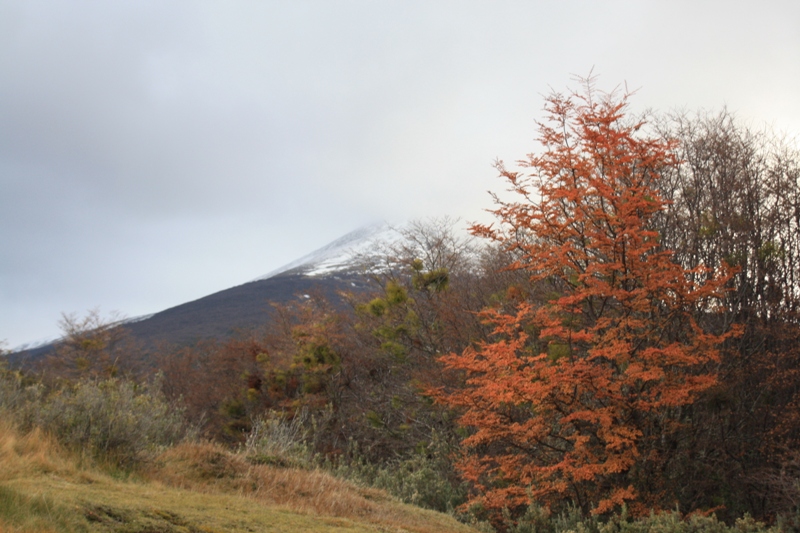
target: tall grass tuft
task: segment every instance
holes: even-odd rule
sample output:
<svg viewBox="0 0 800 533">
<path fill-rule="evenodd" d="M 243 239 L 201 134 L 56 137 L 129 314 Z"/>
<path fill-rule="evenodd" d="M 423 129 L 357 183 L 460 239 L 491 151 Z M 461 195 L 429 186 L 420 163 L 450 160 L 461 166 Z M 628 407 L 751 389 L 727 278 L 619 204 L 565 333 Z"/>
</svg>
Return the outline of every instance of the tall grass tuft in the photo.
<svg viewBox="0 0 800 533">
<path fill-rule="evenodd" d="M 255 464 L 267 464 L 277 466 L 307 468 L 311 467 L 313 463 L 313 454 L 308 443 L 310 432 L 308 428 L 309 419 L 308 410 L 304 409 L 297 412 L 294 416 L 290 417 L 284 412 L 271 412 L 259 418 L 252 424 L 252 428 L 241 450 L 248 461 Z"/>
<path fill-rule="evenodd" d="M 87 531 L 84 523 L 74 511 L 55 502 L 44 495 L 30 496 L 22 494 L 8 487 L 0 486 L 0 531 L 11 533 L 42 533 L 62 531 Z"/>
</svg>

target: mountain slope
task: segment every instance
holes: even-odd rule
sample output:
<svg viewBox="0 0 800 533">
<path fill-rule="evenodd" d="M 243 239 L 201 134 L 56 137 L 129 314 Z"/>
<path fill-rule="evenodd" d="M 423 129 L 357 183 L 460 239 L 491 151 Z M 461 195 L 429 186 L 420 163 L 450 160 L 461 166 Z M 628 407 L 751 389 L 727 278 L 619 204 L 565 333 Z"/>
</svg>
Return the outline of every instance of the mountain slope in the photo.
<svg viewBox="0 0 800 533">
<path fill-rule="evenodd" d="M 161 345 L 184 345 L 207 339 L 226 339 L 238 333 L 256 328 L 268 322 L 273 311 L 272 304 L 286 302 L 313 293 L 320 293 L 335 302 L 339 291 L 359 291 L 368 288 L 360 266 L 360 258 L 374 249 L 377 242 L 386 242 L 397 238 L 397 234 L 386 222 L 362 227 L 295 261 L 250 282 L 223 290 L 142 318 L 133 319 L 123 323 L 135 339 L 143 343 L 146 348 Z M 17 352 L 9 357 L 10 362 L 18 364 L 28 360 L 35 360 L 52 350 L 55 342 Z"/>
<path fill-rule="evenodd" d="M 258 327 L 268 321 L 272 311 L 271 304 L 286 302 L 313 292 L 318 292 L 335 301 L 338 291 L 355 291 L 364 290 L 367 284 L 360 267 L 359 257 L 371 249 L 375 242 L 390 239 L 393 232 L 387 224 L 383 223 L 360 228 L 301 258 L 257 279 L 157 313 L 145 319 L 131 322 L 127 326 L 134 336 L 147 344 L 162 342 L 173 344 L 185 344 L 199 340 L 213 338 L 218 339 L 230 337 L 240 331 Z"/>
<path fill-rule="evenodd" d="M 155 314 L 143 320 L 132 322 L 126 325 L 135 338 L 149 345 L 161 342 L 171 344 L 185 344 L 205 339 L 224 339 L 242 331 L 258 327 L 269 320 L 272 312 L 271 304 L 285 302 L 311 292 L 320 292 L 329 297 L 335 297 L 338 290 L 358 290 L 364 288 L 364 281 L 359 276 L 347 273 L 316 278 L 294 273 L 285 273 L 278 276 L 252 282 L 215 293 L 197 300 L 180 305 Z"/>
<path fill-rule="evenodd" d="M 307 276 L 318 277 L 338 272 L 358 270 L 360 257 L 371 253 L 377 245 L 388 243 L 399 239 L 400 233 L 387 223 L 381 222 L 359 228 L 341 237 L 305 256 L 263 276 L 253 281 L 265 280 L 284 273 L 291 272 Z"/>
</svg>

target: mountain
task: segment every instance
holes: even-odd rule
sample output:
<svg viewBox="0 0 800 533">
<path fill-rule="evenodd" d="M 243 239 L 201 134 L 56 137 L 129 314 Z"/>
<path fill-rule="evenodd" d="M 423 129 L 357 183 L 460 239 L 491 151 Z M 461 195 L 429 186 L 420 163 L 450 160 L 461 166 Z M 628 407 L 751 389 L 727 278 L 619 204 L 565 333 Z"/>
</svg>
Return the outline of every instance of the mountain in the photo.
<svg viewBox="0 0 800 533">
<path fill-rule="evenodd" d="M 287 273 L 296 273 L 309 277 L 318 278 L 339 272 L 351 272 L 360 270 L 363 257 L 373 252 L 376 246 L 381 244 L 390 243 L 397 240 L 400 234 L 394 227 L 385 222 L 380 222 L 362 227 L 349 233 L 319 249 L 261 277 L 252 281 L 263 281 Z"/>
<path fill-rule="evenodd" d="M 242 331 L 259 327 L 268 321 L 273 311 L 272 304 L 287 302 L 293 299 L 309 297 L 309 293 L 320 293 L 335 300 L 340 290 L 358 291 L 367 289 L 367 281 L 363 273 L 363 257 L 376 248 L 379 243 L 390 242 L 397 239 L 397 232 L 385 222 L 360 228 L 299 259 L 254 280 L 150 315 L 129 320 L 123 324 L 135 338 L 147 347 L 165 344 L 184 345 L 207 339 L 226 339 Z M 38 358 L 52 350 L 56 342 L 12 354 L 9 359 L 13 364 Z"/>
<path fill-rule="evenodd" d="M 234 335 L 237 331 L 246 330 L 264 324 L 269 318 L 272 311 L 271 304 L 306 297 L 311 292 L 320 292 L 326 296 L 335 298 L 339 290 L 363 290 L 367 286 L 358 260 L 376 241 L 386 238 L 392 231 L 387 224 L 376 224 L 358 229 L 303 257 L 250 282 L 214 293 L 194 301 L 182 304 L 155 314 L 144 319 L 130 322 L 126 326 L 136 338 L 147 343 L 166 342 L 173 344 L 185 344 L 208 338 L 224 338 Z"/>
</svg>

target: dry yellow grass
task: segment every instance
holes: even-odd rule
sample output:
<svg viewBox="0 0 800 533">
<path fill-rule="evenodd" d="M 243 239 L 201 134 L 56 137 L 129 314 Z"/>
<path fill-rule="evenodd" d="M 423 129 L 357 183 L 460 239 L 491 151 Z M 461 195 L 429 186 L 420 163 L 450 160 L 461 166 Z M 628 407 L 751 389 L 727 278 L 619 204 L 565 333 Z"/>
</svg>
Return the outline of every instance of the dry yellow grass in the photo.
<svg viewBox="0 0 800 533">
<path fill-rule="evenodd" d="M 361 488 L 320 472 L 249 464 L 240 457 L 211 444 L 185 444 L 164 452 L 138 480 L 119 480 L 99 471 L 80 467 L 76 461 L 40 432 L 21 435 L 9 424 L 0 420 L 0 532 L 25 533 L 44 531 L 124 532 L 129 533 L 164 532 L 199 533 L 251 531 L 368 532 L 467 532 L 472 530 L 448 516 L 399 503 L 380 491 Z"/>
<path fill-rule="evenodd" d="M 248 464 L 243 458 L 229 453 L 214 444 L 184 444 L 167 451 L 157 460 L 150 476 L 168 485 L 206 492 L 241 494 L 269 505 L 278 506 L 302 513 L 350 519 L 409 531 L 434 532 L 450 530 L 469 530 L 445 515 L 399 503 L 380 490 L 360 487 L 332 476 L 322 471 Z"/>
<path fill-rule="evenodd" d="M 0 412 L 0 480 L 33 473 L 48 473 L 52 472 L 73 473 L 77 470 L 73 462 L 65 459 L 65 454 L 61 451 L 56 443 L 41 431 L 37 429 L 25 435 L 20 435 L 11 422 L 3 418 Z"/>
</svg>

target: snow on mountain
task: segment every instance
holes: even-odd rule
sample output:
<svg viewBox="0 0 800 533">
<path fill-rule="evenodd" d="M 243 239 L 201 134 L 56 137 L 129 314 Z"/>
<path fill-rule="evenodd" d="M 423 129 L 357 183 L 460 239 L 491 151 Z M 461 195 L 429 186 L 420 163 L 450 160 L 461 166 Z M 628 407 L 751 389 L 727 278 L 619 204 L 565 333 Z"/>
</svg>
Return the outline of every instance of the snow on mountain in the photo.
<svg viewBox="0 0 800 533">
<path fill-rule="evenodd" d="M 315 251 L 254 280 L 258 281 L 268 279 L 289 271 L 297 271 L 307 276 L 322 276 L 333 272 L 357 268 L 361 259 L 373 252 L 379 247 L 400 239 L 400 234 L 395 227 L 386 222 L 381 222 L 359 228 Z"/>
<path fill-rule="evenodd" d="M 339 289 L 366 286 L 367 281 L 360 275 L 365 272 L 378 273 L 395 270 L 400 271 L 407 266 L 409 257 L 418 257 L 427 264 L 435 265 L 443 259 L 435 254 L 438 250 L 463 248 L 461 235 L 466 230 L 457 231 L 454 237 L 448 237 L 450 231 L 459 229 L 454 220 L 437 219 L 418 223 L 412 221 L 397 225 L 382 222 L 362 227 L 305 256 L 250 282 L 241 284 L 153 314 L 124 319 L 118 323 L 127 327 L 135 338 L 152 346 L 159 343 L 181 345 L 209 338 L 225 339 L 235 332 L 258 327 L 268 321 L 271 304 L 289 301 L 309 293 L 309 289 L 321 290 L 334 298 Z M 40 357 L 60 339 L 43 339 L 14 349 L 15 353 L 26 353 L 25 357 Z"/>
<path fill-rule="evenodd" d="M 304 294 L 312 287 L 319 288 L 320 281 L 330 295 L 345 284 L 355 286 L 357 277 L 348 275 L 362 272 L 369 261 L 402 240 L 402 229 L 384 222 L 363 227 L 349 233 L 321 248 L 259 278 L 153 314 L 124 319 L 118 322 L 130 330 L 133 337 L 148 343 L 186 344 L 205 338 L 227 338 L 235 331 L 258 326 L 268 320 L 269 302 L 283 302 Z M 39 357 L 62 338 L 49 338 L 16 347 L 14 353 L 37 353 Z M 291 273 L 290 277 L 279 277 L 282 273 Z"/>
<path fill-rule="evenodd" d="M 11 348 L 9 351 L 12 353 L 21 352 L 27 350 L 33 350 L 41 347 L 50 345 L 55 343 L 61 340 L 63 338 L 61 336 L 55 337 L 44 337 L 34 341 L 27 342 Z"/>
</svg>

